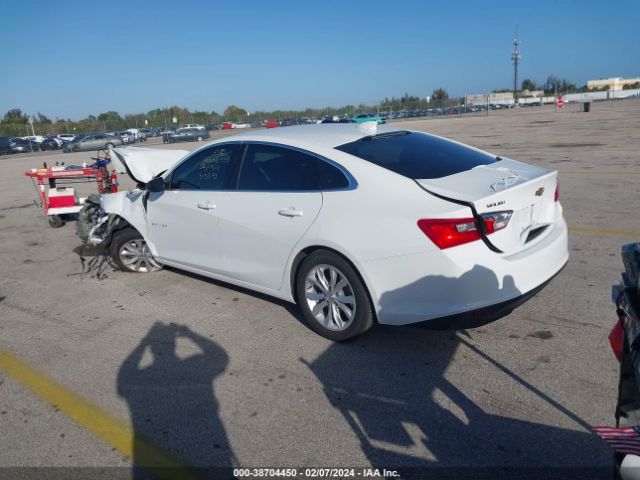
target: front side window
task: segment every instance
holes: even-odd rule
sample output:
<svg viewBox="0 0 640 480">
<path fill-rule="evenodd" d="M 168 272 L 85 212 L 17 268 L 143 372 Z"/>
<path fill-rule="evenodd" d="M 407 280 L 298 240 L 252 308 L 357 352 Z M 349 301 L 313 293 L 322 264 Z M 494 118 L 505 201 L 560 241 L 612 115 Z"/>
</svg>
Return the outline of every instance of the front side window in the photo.
<svg viewBox="0 0 640 480">
<path fill-rule="evenodd" d="M 170 189 L 189 190 L 220 190 L 229 189 L 231 180 L 232 173 L 231 164 L 238 147 L 235 143 L 223 145 L 213 146 L 197 153 L 178 166 L 172 174 L 170 182 Z"/>
<path fill-rule="evenodd" d="M 318 164 L 319 160 L 312 156 L 292 149 L 269 145 L 257 144 L 248 144 L 241 168 L 238 185 L 238 190 L 279 191 L 311 191 L 320 189 L 320 183 L 318 171 Z"/>
</svg>

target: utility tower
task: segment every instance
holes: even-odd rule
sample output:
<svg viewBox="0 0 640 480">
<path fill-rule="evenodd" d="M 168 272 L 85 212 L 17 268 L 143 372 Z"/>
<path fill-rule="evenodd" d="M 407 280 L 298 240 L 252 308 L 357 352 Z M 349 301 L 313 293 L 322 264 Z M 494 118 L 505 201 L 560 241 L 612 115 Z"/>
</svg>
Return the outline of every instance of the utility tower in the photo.
<svg viewBox="0 0 640 480">
<path fill-rule="evenodd" d="M 514 50 L 511 57 L 514 65 L 514 81 L 513 88 L 514 100 L 518 100 L 516 99 L 518 88 L 518 70 L 519 64 L 521 57 L 519 50 L 520 42 L 518 35 L 518 29 L 516 26 L 516 36 L 514 40 L 513 39 Z"/>
</svg>

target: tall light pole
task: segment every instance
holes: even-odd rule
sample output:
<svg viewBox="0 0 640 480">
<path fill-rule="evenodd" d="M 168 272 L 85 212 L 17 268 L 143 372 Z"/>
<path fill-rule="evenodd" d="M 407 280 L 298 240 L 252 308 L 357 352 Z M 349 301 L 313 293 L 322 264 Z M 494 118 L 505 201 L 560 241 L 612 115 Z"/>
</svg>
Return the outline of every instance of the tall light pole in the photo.
<svg viewBox="0 0 640 480">
<path fill-rule="evenodd" d="M 513 39 L 514 50 L 511 57 L 514 65 L 514 82 L 513 86 L 514 102 L 517 102 L 518 80 L 518 70 L 519 64 L 521 57 L 519 50 L 520 41 L 518 35 L 518 29 L 516 26 L 516 36 L 514 40 Z"/>
</svg>

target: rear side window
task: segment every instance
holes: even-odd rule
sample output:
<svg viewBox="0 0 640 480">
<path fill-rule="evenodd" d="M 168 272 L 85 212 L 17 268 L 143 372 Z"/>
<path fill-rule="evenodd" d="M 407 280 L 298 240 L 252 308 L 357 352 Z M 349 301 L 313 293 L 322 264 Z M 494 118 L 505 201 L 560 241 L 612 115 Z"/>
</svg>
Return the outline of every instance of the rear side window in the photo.
<svg viewBox="0 0 640 480">
<path fill-rule="evenodd" d="M 320 183 L 322 190 L 328 190 L 343 189 L 349 187 L 349 180 L 342 171 L 325 161 L 318 161 Z"/>
<path fill-rule="evenodd" d="M 487 165 L 497 161 L 496 157 L 457 143 L 430 135 L 418 132 L 398 131 L 365 137 L 356 141 L 335 148 L 365 160 L 412 179 L 431 179 L 444 177 L 466 171 L 480 165 Z"/>
</svg>

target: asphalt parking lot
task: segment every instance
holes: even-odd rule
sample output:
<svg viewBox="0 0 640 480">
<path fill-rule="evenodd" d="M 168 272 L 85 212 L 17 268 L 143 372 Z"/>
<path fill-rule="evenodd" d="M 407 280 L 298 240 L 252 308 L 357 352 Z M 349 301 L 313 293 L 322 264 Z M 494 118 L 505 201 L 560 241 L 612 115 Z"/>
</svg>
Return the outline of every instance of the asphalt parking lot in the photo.
<svg viewBox="0 0 640 480">
<path fill-rule="evenodd" d="M 106 270 L 103 277 L 83 273 L 73 222 L 60 229 L 50 229 L 42 211 L 33 206 L 36 191 L 22 173 L 44 161 L 86 162 L 91 153 L 0 156 L 0 467 L 120 467 L 108 471 L 123 478 L 145 474 L 133 468 L 133 463 L 168 466 L 315 467 L 417 467 L 447 467 L 438 471 L 472 475 L 471 467 L 482 467 L 492 477 L 520 472 L 543 476 L 541 467 L 561 467 L 565 477 L 606 478 L 612 471 L 612 453 L 589 429 L 589 425 L 612 425 L 617 388 L 617 365 L 606 338 L 616 318 L 609 293 L 621 270 L 620 245 L 640 239 L 638 181 L 640 177 L 640 100 L 628 100 L 613 110 L 604 102 L 587 113 L 546 108 L 493 112 L 486 117 L 416 120 L 397 124 L 440 134 L 495 153 L 559 171 L 561 200 L 570 230 L 570 263 L 542 292 L 508 316 L 480 328 L 457 332 L 381 327 L 347 344 L 334 344 L 310 332 L 293 305 L 171 269 L 147 275 Z M 158 147 L 192 149 L 199 145 L 188 143 Z"/>
</svg>

